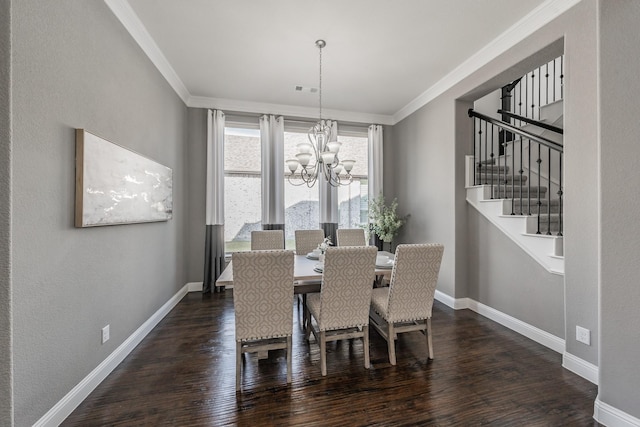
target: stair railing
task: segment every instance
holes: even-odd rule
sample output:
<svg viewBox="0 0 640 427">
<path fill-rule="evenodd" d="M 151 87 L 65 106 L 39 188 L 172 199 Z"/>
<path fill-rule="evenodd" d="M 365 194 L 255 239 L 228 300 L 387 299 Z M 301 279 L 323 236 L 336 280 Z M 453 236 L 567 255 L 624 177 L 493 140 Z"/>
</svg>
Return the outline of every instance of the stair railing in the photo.
<svg viewBox="0 0 640 427">
<path fill-rule="evenodd" d="M 536 135 L 520 128 L 469 109 L 467 114 L 473 118 L 474 134 L 473 141 L 474 185 L 491 185 L 491 199 L 511 199 L 511 215 L 528 215 L 537 214 L 537 227 L 536 234 L 542 234 L 543 195 L 542 184 L 547 183 L 546 200 L 546 235 L 552 235 L 552 205 L 558 205 L 558 236 L 562 236 L 563 226 L 562 200 L 563 196 L 562 176 L 563 146 L 542 136 Z M 534 120 L 509 113 L 514 118 L 555 132 L 554 127 Z M 520 139 L 506 142 L 500 141 L 498 133 L 502 130 L 518 135 Z M 510 166 L 508 155 L 495 157 L 501 144 L 511 145 Z M 532 151 L 536 157 L 537 168 L 531 169 Z M 532 175 L 537 175 L 537 188 L 531 187 Z M 552 188 L 556 193 L 559 199 L 551 201 Z M 532 192 L 536 193 L 534 210 L 532 210 Z M 516 205 L 516 195 L 520 197 Z M 526 210 L 524 199 L 526 191 Z M 519 141 L 519 150 L 515 148 Z M 498 113 L 505 114 L 504 110 Z M 518 174 L 516 179 L 516 166 Z M 553 182 L 554 176 L 557 182 Z M 510 168 L 511 174 L 507 173 Z"/>
</svg>

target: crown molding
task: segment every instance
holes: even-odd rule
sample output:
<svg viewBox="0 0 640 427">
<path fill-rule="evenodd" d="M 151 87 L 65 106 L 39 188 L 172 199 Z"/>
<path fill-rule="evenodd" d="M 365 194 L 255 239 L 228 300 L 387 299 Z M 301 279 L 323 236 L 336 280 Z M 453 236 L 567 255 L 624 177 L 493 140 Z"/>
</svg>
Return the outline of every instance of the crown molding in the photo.
<svg viewBox="0 0 640 427">
<path fill-rule="evenodd" d="M 583 0 L 548 0 L 532 11 L 416 98 L 392 115 L 383 115 L 337 110 L 325 110 L 326 116 L 336 120 L 370 124 L 395 125 L 476 71 L 578 3 Z M 317 113 L 314 108 L 195 96 L 191 95 L 186 87 L 126 0 L 104 0 L 108 6 L 178 95 L 188 107 L 203 108 L 217 108 L 229 111 L 276 114 L 294 117 L 314 118 Z"/>
<path fill-rule="evenodd" d="M 186 104 L 190 94 L 186 87 L 153 39 L 129 4 L 127 0 L 105 0 L 105 2 L 119 20 L 155 66 L 182 100 Z"/>
<path fill-rule="evenodd" d="M 280 115 L 288 117 L 307 118 L 318 118 L 318 109 L 315 107 L 303 107 L 279 104 L 263 103 L 220 98 L 194 96 L 190 96 L 186 102 L 188 107 L 199 108 L 209 108 L 218 109 L 228 112 L 234 112 L 255 113 Z M 323 109 L 323 117 L 345 122 L 390 125 L 394 124 L 392 116 L 328 109 Z"/>
<path fill-rule="evenodd" d="M 392 124 L 396 124 L 428 103 L 497 57 L 529 36 L 578 3 L 583 0 L 548 0 L 536 8 L 500 35 L 461 64 L 431 87 L 424 92 L 394 114 Z"/>
</svg>

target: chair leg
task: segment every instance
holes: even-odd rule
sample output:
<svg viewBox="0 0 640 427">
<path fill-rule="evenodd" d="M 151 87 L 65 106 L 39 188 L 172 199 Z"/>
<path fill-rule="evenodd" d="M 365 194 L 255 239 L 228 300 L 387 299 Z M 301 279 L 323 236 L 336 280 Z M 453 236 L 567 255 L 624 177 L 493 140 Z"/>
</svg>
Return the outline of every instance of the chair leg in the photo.
<svg viewBox="0 0 640 427">
<path fill-rule="evenodd" d="M 392 322 L 388 322 L 388 349 L 390 364 L 392 365 L 396 365 L 395 342 L 395 336 L 394 327 Z"/>
<path fill-rule="evenodd" d="M 321 370 L 322 376 L 326 376 L 327 372 L 326 363 L 326 332 L 324 331 L 320 331 L 320 352 L 321 366 Z"/>
<path fill-rule="evenodd" d="M 363 337 L 364 357 L 364 365 L 366 369 L 370 368 L 369 344 L 369 329 L 368 325 L 364 325 L 362 329 L 363 333 Z"/>
<path fill-rule="evenodd" d="M 430 318 L 426 319 L 425 318 L 426 328 L 427 343 L 428 351 L 428 355 L 429 359 L 433 359 L 434 358 L 433 351 L 432 339 L 431 324 L 431 319 Z"/>
<path fill-rule="evenodd" d="M 292 380 L 292 337 L 288 335 L 287 340 L 287 383 L 290 384 Z"/>
<path fill-rule="evenodd" d="M 242 346 L 240 341 L 237 341 L 236 344 L 236 392 L 242 391 L 241 390 L 241 378 L 242 356 Z"/>
<path fill-rule="evenodd" d="M 306 303 L 306 299 L 307 295 L 306 294 L 302 294 L 301 296 L 302 300 L 302 319 L 303 317 L 302 326 L 304 332 L 308 328 L 308 324 L 307 313 L 308 311 Z"/>
<path fill-rule="evenodd" d="M 305 328 L 305 340 L 309 340 L 309 339 L 311 332 L 312 326 L 311 319 L 311 315 L 309 310 L 306 306 L 306 304 L 305 304 L 304 308 L 304 312 L 305 322 L 304 320 Z"/>
</svg>

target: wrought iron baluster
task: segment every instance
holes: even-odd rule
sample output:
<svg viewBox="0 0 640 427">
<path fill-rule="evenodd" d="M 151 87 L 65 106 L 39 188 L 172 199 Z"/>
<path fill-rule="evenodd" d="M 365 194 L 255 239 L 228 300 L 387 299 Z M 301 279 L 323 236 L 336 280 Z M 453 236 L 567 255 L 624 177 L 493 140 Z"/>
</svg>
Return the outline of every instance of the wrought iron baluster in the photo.
<svg viewBox="0 0 640 427">
<path fill-rule="evenodd" d="M 538 157 L 537 161 L 538 165 L 538 180 L 537 203 L 538 207 L 537 218 L 537 229 L 536 234 L 541 234 L 540 227 L 540 222 L 541 206 L 542 204 L 540 195 L 541 177 L 541 146 L 538 142 Z"/>
<path fill-rule="evenodd" d="M 515 197 L 514 199 L 515 189 L 514 185 L 515 183 L 515 145 L 512 141 L 511 147 L 512 146 L 512 160 L 511 183 L 511 198 L 512 210 L 511 215 L 515 215 Z M 507 196 L 506 185 L 505 188 L 505 198 L 509 198 Z"/>
<path fill-rule="evenodd" d="M 527 181 L 528 183 L 528 215 L 531 215 L 531 162 L 531 140 L 529 140 L 528 143 L 528 172 L 529 170 L 528 177 Z"/>
<path fill-rule="evenodd" d="M 532 72 L 531 77 L 531 116 L 530 116 L 533 120 L 535 117 L 534 113 L 535 105 L 535 101 L 534 97 L 535 89 L 535 72 Z"/>
<path fill-rule="evenodd" d="M 558 200 L 559 206 L 559 227 L 558 236 L 563 236 L 563 202 L 562 195 L 563 197 L 562 181 L 563 183 L 562 175 L 563 153 L 559 151 L 559 188 L 557 193 L 559 198 Z"/>
<path fill-rule="evenodd" d="M 520 138 L 520 147 L 519 149 L 520 155 L 519 182 L 519 186 L 520 210 L 519 215 L 523 215 L 523 205 L 522 201 L 523 195 L 523 172 L 524 174 L 523 165 L 523 149 L 524 139 Z"/>
<path fill-rule="evenodd" d="M 548 228 L 547 231 L 547 235 L 551 235 L 551 178 L 551 169 L 552 165 L 551 158 L 551 149 L 547 147 L 548 153 L 548 167 L 549 171 L 548 176 L 548 180 L 547 201 L 548 205 L 547 212 L 548 217 L 547 218 L 547 224 Z"/>
<path fill-rule="evenodd" d="M 531 117 L 538 119 L 539 119 L 540 115 L 540 107 L 542 102 L 541 95 L 541 83 L 542 71 L 542 67 L 538 67 L 538 104 L 537 102 L 538 111 L 537 118 L 536 117 L 535 115 Z"/>
<path fill-rule="evenodd" d="M 488 142 L 487 135 L 488 130 L 487 128 L 488 124 L 485 120 L 485 130 L 484 134 L 485 139 L 484 144 L 485 157 L 484 158 L 485 164 L 489 165 L 488 164 L 487 162 L 488 160 Z M 485 185 L 488 184 L 486 177 L 487 174 L 485 170 L 484 175 L 484 180 L 483 180 Z"/>
<path fill-rule="evenodd" d="M 547 63 L 546 66 L 546 72 L 545 77 L 546 81 L 545 92 L 545 104 L 548 104 L 549 102 L 549 63 Z"/>
<path fill-rule="evenodd" d="M 561 56 L 560 59 L 560 99 L 563 99 L 563 77 L 564 79 L 563 70 L 563 62 L 564 56 Z"/>
<path fill-rule="evenodd" d="M 553 101 L 557 101 L 556 94 L 556 63 L 557 59 L 554 59 L 553 64 Z"/>
<path fill-rule="evenodd" d="M 495 166 L 494 151 L 494 135 L 495 131 L 493 123 L 491 125 L 491 155 L 490 153 L 491 161 L 490 160 L 491 168 L 491 199 L 494 199 L 494 170 Z"/>
<path fill-rule="evenodd" d="M 473 175 L 473 185 L 476 186 L 477 184 L 477 170 L 479 169 L 479 165 L 476 158 L 476 122 L 480 119 L 474 118 L 473 119 L 473 139 L 472 137 L 473 143 L 473 168 L 474 166 Z"/>
</svg>

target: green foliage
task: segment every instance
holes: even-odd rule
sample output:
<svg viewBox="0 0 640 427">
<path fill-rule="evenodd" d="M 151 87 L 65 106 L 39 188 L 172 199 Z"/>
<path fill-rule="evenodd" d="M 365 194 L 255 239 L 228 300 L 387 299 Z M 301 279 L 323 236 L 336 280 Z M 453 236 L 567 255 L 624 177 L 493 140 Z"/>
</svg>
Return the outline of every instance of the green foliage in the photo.
<svg viewBox="0 0 640 427">
<path fill-rule="evenodd" d="M 394 199 L 390 205 L 386 205 L 384 197 L 381 195 L 372 200 L 369 209 L 369 217 L 371 225 L 371 229 L 379 239 L 386 243 L 391 242 L 398 231 L 406 222 L 409 216 L 399 217 L 397 213 L 397 199 Z"/>
</svg>

